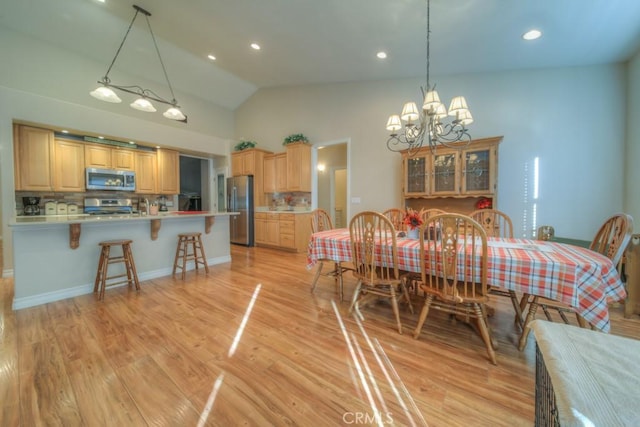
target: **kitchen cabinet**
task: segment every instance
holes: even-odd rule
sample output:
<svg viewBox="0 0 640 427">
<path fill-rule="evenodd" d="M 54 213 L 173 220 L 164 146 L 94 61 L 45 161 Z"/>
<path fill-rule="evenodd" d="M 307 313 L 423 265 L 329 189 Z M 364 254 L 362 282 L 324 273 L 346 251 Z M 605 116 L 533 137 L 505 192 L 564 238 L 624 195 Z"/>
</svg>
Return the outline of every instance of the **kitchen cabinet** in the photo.
<svg viewBox="0 0 640 427">
<path fill-rule="evenodd" d="M 63 192 L 85 192 L 85 162 L 84 158 L 85 152 L 83 143 L 74 142 L 60 139 L 56 139 L 54 145 L 53 180 L 53 187 L 54 191 Z"/>
<path fill-rule="evenodd" d="M 279 214 L 270 212 L 256 212 L 254 217 L 255 239 L 256 244 L 270 246 L 280 246 L 279 229 Z"/>
<path fill-rule="evenodd" d="M 179 159 L 179 152 L 177 151 L 165 149 L 157 149 L 157 193 L 162 194 L 175 195 L 179 194 L 180 190 Z"/>
<path fill-rule="evenodd" d="M 407 152 L 402 152 L 403 170 L 403 184 L 402 193 L 406 206 L 416 209 L 423 207 L 444 209 L 451 212 L 469 213 L 475 209 L 475 204 L 479 198 L 491 198 L 494 208 L 497 204 L 498 147 L 503 137 L 494 137 L 473 140 L 467 145 L 460 143 L 453 144 L 454 148 L 440 147 L 432 150 L 427 146 L 410 157 Z"/>
<path fill-rule="evenodd" d="M 258 149 L 247 149 L 242 151 L 232 152 L 232 176 L 256 175 L 258 171 L 262 172 L 264 156 L 271 153 Z"/>
<path fill-rule="evenodd" d="M 34 127 L 14 124 L 13 128 L 14 134 L 14 167 L 15 189 L 26 191 L 51 191 L 53 188 L 52 165 L 54 145 L 54 132 L 50 130 Z"/>
<path fill-rule="evenodd" d="M 99 168 L 103 169 L 107 169 L 111 167 L 111 147 L 95 144 L 85 144 L 84 151 L 85 149 L 85 163 L 86 167 Z"/>
<path fill-rule="evenodd" d="M 275 182 L 276 192 L 284 192 L 289 191 L 288 185 L 287 172 L 287 165 L 288 153 L 280 153 L 275 155 Z"/>
<path fill-rule="evenodd" d="M 275 155 L 269 154 L 264 156 L 263 179 L 264 193 L 272 193 L 276 192 L 276 182 Z"/>
<path fill-rule="evenodd" d="M 296 191 L 311 192 L 311 145 L 301 142 L 288 144 L 286 147 L 286 186 L 288 191 Z"/>
<path fill-rule="evenodd" d="M 271 152 L 254 148 L 231 153 L 232 176 L 252 175 L 254 184 L 254 206 L 266 206 L 264 179 L 264 162 L 265 156 L 272 154 Z"/>
<path fill-rule="evenodd" d="M 265 178 L 265 193 L 276 193 L 299 191 L 311 192 L 311 146 L 303 143 L 293 143 L 287 145 L 286 152 L 278 153 L 265 158 Z"/>
<path fill-rule="evenodd" d="M 311 232 L 310 225 L 310 214 L 306 213 L 301 213 L 297 214 L 282 212 L 256 212 L 255 217 L 255 241 L 258 246 L 266 246 L 278 248 L 290 251 L 303 252 L 307 250 L 309 240 Z"/>
<path fill-rule="evenodd" d="M 117 147 L 112 147 L 107 145 L 93 144 L 84 144 L 85 166 L 94 168 L 126 170 L 134 170 L 135 166 L 135 153 L 133 150 L 129 150 Z"/>
<path fill-rule="evenodd" d="M 126 149 L 115 147 L 117 148 L 112 148 L 111 155 L 111 163 L 113 169 L 122 170 L 128 170 L 135 171 L 135 151 Z"/>
<path fill-rule="evenodd" d="M 135 153 L 134 163 L 136 175 L 136 193 L 155 194 L 157 190 L 157 184 L 156 186 L 158 172 L 157 157 L 155 152 L 147 151 L 140 151 Z"/>
</svg>

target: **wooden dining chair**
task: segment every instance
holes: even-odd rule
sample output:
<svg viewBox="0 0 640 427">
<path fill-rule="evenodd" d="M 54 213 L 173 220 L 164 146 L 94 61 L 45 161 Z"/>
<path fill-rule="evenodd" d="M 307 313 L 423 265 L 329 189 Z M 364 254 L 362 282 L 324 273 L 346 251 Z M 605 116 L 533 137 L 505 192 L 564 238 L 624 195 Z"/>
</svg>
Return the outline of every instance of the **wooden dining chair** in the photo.
<svg viewBox="0 0 640 427">
<path fill-rule="evenodd" d="M 421 211 L 422 213 L 422 217 L 423 223 L 428 221 L 427 220 L 430 218 L 435 215 L 446 213 L 446 211 L 440 209 L 434 208 L 430 208 L 432 209 L 425 209 Z"/>
<path fill-rule="evenodd" d="M 399 312 L 398 301 L 400 296 L 408 303 L 410 312 L 414 313 L 405 284 L 404 278 L 398 268 L 398 255 L 396 235 L 396 230 L 388 218 L 378 212 L 365 211 L 355 215 L 350 222 L 349 226 L 351 245 L 352 262 L 357 283 L 350 308 L 349 314 L 355 309 L 357 315 L 363 319 L 360 308 L 370 301 L 381 298 L 385 298 L 390 300 L 397 324 L 398 332 L 402 335 L 402 325 Z"/>
<path fill-rule="evenodd" d="M 481 225 L 485 230 L 487 237 L 504 237 L 513 238 L 513 224 L 511 218 L 504 212 L 494 209 L 479 209 L 470 213 L 469 216 Z"/>
<path fill-rule="evenodd" d="M 479 209 L 470 213 L 469 216 L 481 225 L 485 231 L 488 237 L 513 238 L 513 224 L 511 218 L 504 212 L 494 209 Z M 523 311 L 524 307 L 521 306 L 522 301 L 513 290 L 506 290 L 496 286 L 491 286 L 489 292 L 492 295 L 506 297 L 510 299 L 515 313 L 515 320 L 519 327 L 523 328 Z"/>
<path fill-rule="evenodd" d="M 396 231 L 406 231 L 406 227 L 404 223 L 405 210 L 397 208 L 392 208 L 385 210 L 382 214 L 390 220 Z"/>
<path fill-rule="evenodd" d="M 608 218 L 600 227 L 590 245 L 590 249 L 608 257 L 616 267 L 618 266 L 629 243 L 633 232 L 633 219 L 630 215 L 623 213 L 618 213 Z M 580 327 L 590 327 L 584 319 L 571 307 L 558 301 L 551 300 L 543 297 L 535 296 L 524 294 L 521 306 L 525 306 L 528 302 L 528 309 L 518 347 L 521 352 L 526 345 L 530 329 L 529 325 L 535 318 L 538 307 L 541 307 L 548 321 L 553 321 L 552 311 L 557 312 L 564 323 L 569 324 L 567 313 L 574 315 Z"/>
<path fill-rule="evenodd" d="M 414 338 L 418 339 L 429 312 L 433 308 L 467 320 L 473 319 L 484 343 L 490 360 L 495 366 L 496 358 L 487 317 L 486 305 L 488 301 L 487 266 L 487 238 L 483 227 L 468 216 L 452 213 L 445 213 L 433 217 L 426 223 L 421 226 L 420 260 L 424 260 L 422 265 L 420 287 L 425 295 L 424 302 L 414 334 Z"/>
<path fill-rule="evenodd" d="M 343 273 L 353 269 L 343 265 L 342 263 L 331 260 L 319 260 L 318 264 L 311 286 L 311 294 L 315 291 L 316 286 L 320 276 L 332 277 L 334 280 L 341 303 L 344 299 L 343 280 Z M 333 229 L 333 225 L 329 215 L 324 209 L 316 209 L 311 212 L 310 220 L 311 222 L 311 232 L 314 233 Z M 329 263 L 333 263 L 333 269 L 324 273 L 322 271 L 325 262 Z"/>
</svg>

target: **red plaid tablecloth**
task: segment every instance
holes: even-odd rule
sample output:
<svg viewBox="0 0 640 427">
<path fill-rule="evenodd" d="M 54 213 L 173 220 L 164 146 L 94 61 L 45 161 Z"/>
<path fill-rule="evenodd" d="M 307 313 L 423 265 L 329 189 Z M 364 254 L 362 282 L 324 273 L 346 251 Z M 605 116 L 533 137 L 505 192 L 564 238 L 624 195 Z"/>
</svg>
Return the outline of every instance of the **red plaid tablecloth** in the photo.
<svg viewBox="0 0 640 427">
<path fill-rule="evenodd" d="M 621 300 L 626 297 L 626 291 L 617 271 L 609 258 L 588 249 L 566 244 L 522 239 L 488 238 L 488 283 L 492 286 L 543 297 L 562 302 L 570 306 L 595 327 L 605 332 L 610 330 L 608 303 Z M 309 269 L 313 267 L 318 260 L 351 261 L 350 237 L 348 229 L 335 229 L 312 234 L 310 240 L 307 259 Z M 406 271 L 420 272 L 419 240 L 403 238 L 397 238 L 399 268 Z"/>
</svg>

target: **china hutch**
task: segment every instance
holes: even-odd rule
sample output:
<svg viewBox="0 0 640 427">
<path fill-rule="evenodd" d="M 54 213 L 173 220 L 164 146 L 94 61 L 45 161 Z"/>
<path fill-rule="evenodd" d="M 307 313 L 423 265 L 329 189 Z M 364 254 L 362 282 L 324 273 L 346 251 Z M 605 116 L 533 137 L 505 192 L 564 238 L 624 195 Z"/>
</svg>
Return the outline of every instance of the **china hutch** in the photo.
<svg viewBox="0 0 640 427">
<path fill-rule="evenodd" d="M 480 200 L 489 200 L 494 208 L 497 208 L 498 149 L 502 136 L 472 140 L 469 144 L 465 142 L 451 144 L 451 148 L 442 146 L 432 149 L 428 146 L 413 153 L 402 151 L 403 171 L 403 182 L 402 195 L 405 206 L 415 209 L 426 208 L 436 208 L 452 212 L 467 214 L 473 211 Z"/>
</svg>

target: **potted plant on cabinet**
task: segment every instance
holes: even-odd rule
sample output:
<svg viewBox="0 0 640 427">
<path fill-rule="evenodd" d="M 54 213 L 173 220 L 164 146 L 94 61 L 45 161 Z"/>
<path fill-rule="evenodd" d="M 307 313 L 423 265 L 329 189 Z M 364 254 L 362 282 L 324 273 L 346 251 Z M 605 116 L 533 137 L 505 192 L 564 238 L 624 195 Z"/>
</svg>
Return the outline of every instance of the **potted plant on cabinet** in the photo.
<svg viewBox="0 0 640 427">
<path fill-rule="evenodd" d="M 253 141 L 251 141 L 243 140 L 234 146 L 234 150 L 237 151 L 241 151 L 247 149 L 254 148 L 257 144 L 257 142 Z"/>
<path fill-rule="evenodd" d="M 292 134 L 284 138 L 283 145 L 287 145 L 292 143 L 299 142 L 308 143 L 309 141 L 307 137 L 300 133 L 296 134 Z"/>
</svg>

